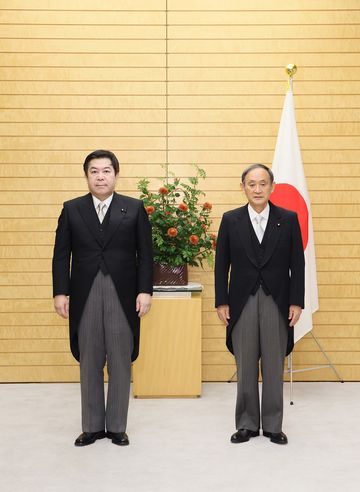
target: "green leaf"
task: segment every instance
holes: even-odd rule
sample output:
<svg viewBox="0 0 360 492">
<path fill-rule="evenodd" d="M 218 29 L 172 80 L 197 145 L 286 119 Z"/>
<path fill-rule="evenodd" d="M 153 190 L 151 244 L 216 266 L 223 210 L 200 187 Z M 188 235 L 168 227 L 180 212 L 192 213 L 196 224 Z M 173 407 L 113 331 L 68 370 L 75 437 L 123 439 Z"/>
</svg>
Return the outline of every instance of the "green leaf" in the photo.
<svg viewBox="0 0 360 492">
<path fill-rule="evenodd" d="M 167 187 L 168 193 L 164 195 L 155 190 L 149 190 L 149 180 L 145 178 L 138 181 L 138 188 L 141 193 L 141 198 L 145 206 L 154 206 L 155 210 L 149 217 L 152 227 L 152 232 L 154 247 L 154 255 L 155 261 L 174 266 L 186 263 L 192 266 L 202 266 L 203 259 L 207 261 L 209 265 L 213 264 L 214 258 L 211 239 L 204 230 L 201 223 L 205 224 L 208 231 L 211 225 L 210 211 L 202 209 L 203 203 L 198 200 L 206 194 L 199 188 L 199 178 L 205 179 L 206 173 L 195 164 L 196 175 L 188 178 L 187 182 L 175 176 L 165 164 L 163 168 L 167 177 L 161 178 L 161 186 Z M 168 237 L 167 232 L 170 227 L 175 227 L 178 232 L 176 238 Z M 198 244 L 194 245 L 189 242 L 189 237 L 195 233 L 199 238 Z M 185 213 L 178 208 L 180 202 L 186 203 L 188 209 Z"/>
</svg>

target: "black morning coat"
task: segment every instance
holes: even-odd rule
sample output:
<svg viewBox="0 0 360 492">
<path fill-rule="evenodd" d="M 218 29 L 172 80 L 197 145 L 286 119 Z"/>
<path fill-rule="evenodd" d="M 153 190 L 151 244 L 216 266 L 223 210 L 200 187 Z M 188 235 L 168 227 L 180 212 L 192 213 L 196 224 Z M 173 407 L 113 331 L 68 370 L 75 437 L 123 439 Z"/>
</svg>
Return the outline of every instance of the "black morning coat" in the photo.
<svg viewBox="0 0 360 492">
<path fill-rule="evenodd" d="M 70 295 L 69 313 L 70 343 L 72 354 L 79 362 L 80 358 L 77 332 L 82 313 L 93 282 L 102 260 L 114 283 L 122 306 L 134 335 L 134 348 L 131 359 L 136 360 L 139 350 L 140 320 L 136 311 L 136 298 L 138 293 L 152 293 L 153 283 L 153 261 L 151 227 L 148 217 L 141 200 L 114 193 L 108 213 L 110 213 L 103 238 L 100 237 L 100 223 L 94 205 L 91 193 L 84 196 L 65 202 L 58 222 L 53 257 L 53 295 Z"/>
<path fill-rule="evenodd" d="M 300 229 L 296 213 L 276 206 L 269 202 L 270 208 L 269 217 L 263 240 L 265 245 L 262 260 L 259 266 L 254 249 L 250 230 L 252 226 L 249 216 L 248 205 L 226 212 L 223 216 L 220 226 L 217 242 L 215 268 L 215 306 L 230 305 L 230 319 L 227 328 L 226 344 L 230 352 L 233 353 L 231 333 L 249 297 L 260 279 L 275 301 L 287 324 L 290 305 L 296 305 L 304 308 L 304 254 Z M 292 351 L 294 343 L 294 329 L 289 327 L 289 333 L 287 349 L 287 355 Z"/>
</svg>

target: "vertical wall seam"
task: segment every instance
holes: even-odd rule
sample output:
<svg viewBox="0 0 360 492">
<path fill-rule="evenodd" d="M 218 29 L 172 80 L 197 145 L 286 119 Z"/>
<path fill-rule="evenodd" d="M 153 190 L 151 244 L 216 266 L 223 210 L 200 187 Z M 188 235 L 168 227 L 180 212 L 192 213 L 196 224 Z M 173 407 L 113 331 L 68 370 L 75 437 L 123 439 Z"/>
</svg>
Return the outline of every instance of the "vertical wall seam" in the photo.
<svg viewBox="0 0 360 492">
<path fill-rule="evenodd" d="M 168 0 L 165 0 L 165 9 L 166 7 L 165 18 L 166 23 L 165 30 L 165 60 L 166 64 L 165 69 L 165 88 L 166 92 L 165 97 L 165 110 L 166 132 L 166 162 L 165 166 L 166 178 L 166 182 L 168 182 L 168 177 L 169 155 L 169 151 L 168 138 L 169 140 L 168 121 Z"/>
</svg>

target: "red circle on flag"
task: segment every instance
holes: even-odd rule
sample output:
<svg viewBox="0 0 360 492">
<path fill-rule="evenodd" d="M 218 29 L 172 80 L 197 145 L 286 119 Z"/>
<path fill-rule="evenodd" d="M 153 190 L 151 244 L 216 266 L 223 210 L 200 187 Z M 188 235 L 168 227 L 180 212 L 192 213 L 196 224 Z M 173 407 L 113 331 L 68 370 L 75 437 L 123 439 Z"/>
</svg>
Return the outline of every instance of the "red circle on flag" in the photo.
<svg viewBox="0 0 360 492">
<path fill-rule="evenodd" d="M 307 205 L 303 197 L 295 187 L 286 183 L 278 183 L 270 197 L 271 202 L 279 206 L 297 213 L 301 231 L 303 245 L 303 249 L 306 249 L 308 241 L 308 210 Z"/>
</svg>

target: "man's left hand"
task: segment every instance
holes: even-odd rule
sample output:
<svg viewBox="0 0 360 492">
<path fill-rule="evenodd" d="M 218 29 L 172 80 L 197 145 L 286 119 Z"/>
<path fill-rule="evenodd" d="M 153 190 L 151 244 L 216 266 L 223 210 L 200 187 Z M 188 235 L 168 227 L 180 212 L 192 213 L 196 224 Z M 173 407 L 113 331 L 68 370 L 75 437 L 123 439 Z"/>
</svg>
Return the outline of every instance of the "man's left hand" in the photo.
<svg viewBox="0 0 360 492">
<path fill-rule="evenodd" d="M 140 318 L 147 314 L 149 312 L 151 305 L 152 297 L 150 294 L 146 293 L 139 293 L 136 299 L 136 311 L 137 311 Z"/>
<path fill-rule="evenodd" d="M 288 319 L 290 320 L 289 325 L 290 326 L 292 327 L 295 326 L 295 325 L 299 319 L 302 311 L 302 308 L 299 306 L 295 305 L 291 305 L 289 308 L 289 315 Z"/>
</svg>

